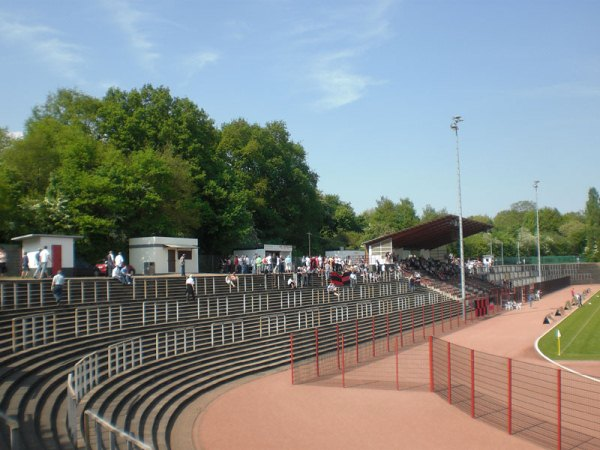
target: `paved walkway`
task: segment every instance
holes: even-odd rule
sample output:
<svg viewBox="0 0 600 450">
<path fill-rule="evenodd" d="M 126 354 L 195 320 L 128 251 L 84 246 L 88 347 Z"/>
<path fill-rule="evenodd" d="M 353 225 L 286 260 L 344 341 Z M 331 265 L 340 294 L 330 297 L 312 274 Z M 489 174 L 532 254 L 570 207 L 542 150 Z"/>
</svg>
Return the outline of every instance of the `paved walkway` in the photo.
<svg viewBox="0 0 600 450">
<path fill-rule="evenodd" d="M 336 449 L 352 450 L 406 448 L 433 449 L 539 449 L 539 446 L 474 419 L 452 406 L 439 396 L 419 390 L 400 391 L 334 388 L 315 385 L 291 385 L 289 371 L 285 370 L 229 385 L 202 397 L 188 408 L 176 424 L 174 448 L 180 450 L 194 448 L 198 450 L 245 449 L 277 450 Z M 570 287 L 546 296 L 530 308 L 526 304 L 522 310 L 511 311 L 443 336 L 449 341 L 481 351 L 543 365 L 551 364 L 541 358 L 534 349 L 534 341 L 552 326 L 542 324 L 545 314 L 552 314 L 570 298 Z M 568 364 L 591 375 L 600 376 L 600 363 Z M 590 285 L 593 294 L 600 289 L 600 285 Z M 584 290 L 584 286 L 575 286 L 576 291 Z"/>
</svg>

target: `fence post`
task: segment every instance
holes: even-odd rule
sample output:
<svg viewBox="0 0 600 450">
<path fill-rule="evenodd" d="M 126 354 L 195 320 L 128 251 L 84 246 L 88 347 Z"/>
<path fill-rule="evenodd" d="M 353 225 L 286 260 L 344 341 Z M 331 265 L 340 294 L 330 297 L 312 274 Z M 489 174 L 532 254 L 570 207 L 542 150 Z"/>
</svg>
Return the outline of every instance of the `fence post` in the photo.
<svg viewBox="0 0 600 450">
<path fill-rule="evenodd" d="M 434 378 L 433 357 L 433 336 L 429 336 L 429 360 L 430 388 L 430 392 L 434 392 Z"/>
<path fill-rule="evenodd" d="M 374 357 L 376 356 L 375 341 L 375 319 L 373 316 L 372 321 L 372 356 Z"/>
<path fill-rule="evenodd" d="M 561 382 L 561 369 L 557 369 L 557 450 L 561 450 L 562 440 L 562 432 L 561 434 L 562 426 L 561 402 L 562 401 L 561 397 L 562 393 Z"/>
<path fill-rule="evenodd" d="M 355 324 L 355 330 L 356 356 L 356 362 L 358 365 L 359 359 L 359 344 L 358 325 L 358 319 L 356 319 Z"/>
<path fill-rule="evenodd" d="M 415 335 L 414 318 L 414 310 L 415 309 L 411 310 L 411 314 L 412 328 L 412 339 L 413 345 L 415 342 Z"/>
<path fill-rule="evenodd" d="M 341 337 L 342 343 L 342 387 L 346 388 L 345 381 L 345 350 L 344 352 L 345 344 L 344 339 L 344 335 L 343 333 Z"/>
<path fill-rule="evenodd" d="M 319 366 L 319 343 L 318 332 L 318 328 L 315 328 L 315 342 L 316 370 L 317 377 L 321 376 L 320 375 Z"/>
<path fill-rule="evenodd" d="M 508 380 L 507 392 L 508 392 L 507 418 L 508 424 L 508 434 L 511 435 L 512 433 L 512 359 L 508 358 L 507 362 Z"/>
<path fill-rule="evenodd" d="M 396 336 L 395 341 L 395 359 L 396 379 L 396 389 L 399 390 L 399 355 L 398 340 L 398 336 Z"/>
<path fill-rule="evenodd" d="M 422 308 L 422 326 L 423 340 L 427 339 L 426 338 L 425 325 L 425 305 L 423 305 Z"/>
<path fill-rule="evenodd" d="M 400 341 L 400 345 L 403 346 L 403 325 L 402 314 L 402 310 L 400 310 L 399 315 L 399 327 Z"/>
<path fill-rule="evenodd" d="M 390 335 L 389 316 L 389 312 L 386 316 L 386 331 L 387 349 L 388 354 L 390 351 Z"/>
<path fill-rule="evenodd" d="M 447 341 L 447 380 L 448 388 L 447 386 L 448 392 L 448 403 L 452 405 L 452 397 L 451 376 L 451 343 Z"/>
<path fill-rule="evenodd" d="M 340 341 L 339 328 L 339 324 L 336 324 L 336 351 L 337 361 L 337 365 L 338 371 L 340 368 Z"/>
<path fill-rule="evenodd" d="M 444 333 L 444 307 L 445 303 L 443 300 L 441 303 L 441 323 L 442 333 Z"/>
<path fill-rule="evenodd" d="M 475 419 L 475 376 L 474 355 L 474 351 L 472 348 L 470 352 L 471 374 L 471 417 Z"/>
<path fill-rule="evenodd" d="M 294 348 L 293 333 L 290 333 L 290 357 L 291 377 L 291 382 L 293 386 L 294 384 Z"/>
</svg>

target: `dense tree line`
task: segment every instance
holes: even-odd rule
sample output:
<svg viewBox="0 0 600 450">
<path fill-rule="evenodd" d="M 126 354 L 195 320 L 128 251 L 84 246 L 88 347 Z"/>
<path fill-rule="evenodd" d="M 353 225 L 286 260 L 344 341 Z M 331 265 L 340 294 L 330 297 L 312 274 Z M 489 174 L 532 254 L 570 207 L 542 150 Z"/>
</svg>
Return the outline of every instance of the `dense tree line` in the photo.
<svg viewBox="0 0 600 450">
<path fill-rule="evenodd" d="M 0 243 L 20 234 L 37 233 L 79 234 L 85 238 L 77 244 L 81 256 L 90 260 L 100 257 L 109 248 L 127 248 L 127 238 L 153 235 L 197 237 L 205 254 L 227 254 L 235 247 L 251 247 L 266 243 L 289 243 L 305 254 L 308 249 L 307 233 L 311 233 L 313 253 L 340 247 L 357 248 L 366 240 L 448 214 L 426 205 L 420 217 L 408 197 L 396 202 L 382 196 L 374 208 L 357 215 L 350 204 L 333 195 L 317 190 L 318 175 L 307 165 L 305 148 L 292 140 L 284 122 L 275 121 L 263 125 L 251 124 L 241 118 L 217 127 L 205 112 L 188 99 L 173 97 L 167 88 L 147 85 L 130 91 L 111 88 L 101 100 L 74 90 L 62 89 L 49 96 L 45 103 L 34 108 L 21 139 L 10 139 L 6 129 L 0 129 Z M 597 191 L 591 188 L 585 212 L 562 214 L 555 209 L 543 208 L 539 211 L 543 254 L 575 254 L 598 260 L 598 242 L 600 238 L 600 205 Z M 491 243 L 502 241 L 505 255 L 530 254 L 535 242 L 535 207 L 529 202 L 520 202 L 492 217 L 473 217 L 495 225 L 492 233 L 472 237 L 466 240 L 466 254 L 470 256 L 485 254 Z"/>
</svg>

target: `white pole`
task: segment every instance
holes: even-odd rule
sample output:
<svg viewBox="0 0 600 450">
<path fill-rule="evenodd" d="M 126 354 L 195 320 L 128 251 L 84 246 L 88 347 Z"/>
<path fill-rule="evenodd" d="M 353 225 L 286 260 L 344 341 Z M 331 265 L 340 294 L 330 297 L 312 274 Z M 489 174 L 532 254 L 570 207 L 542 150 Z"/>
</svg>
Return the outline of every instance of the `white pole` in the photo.
<svg viewBox="0 0 600 450">
<path fill-rule="evenodd" d="M 535 180 L 533 185 L 535 190 L 536 214 L 536 223 L 537 245 L 538 271 L 538 275 L 537 280 L 540 284 L 542 280 L 541 269 L 541 261 L 540 238 L 539 219 L 538 196 L 538 190 L 539 180 Z"/>
<path fill-rule="evenodd" d="M 462 122 L 461 116 L 455 116 L 452 120 L 451 129 L 455 130 L 456 140 L 457 177 L 458 191 L 459 221 L 459 237 L 460 259 L 461 294 L 462 307 L 463 319 L 466 319 L 466 301 L 465 282 L 464 259 L 463 229 L 462 216 L 461 180 L 460 167 L 459 145 L 458 132 L 458 123 Z"/>
</svg>

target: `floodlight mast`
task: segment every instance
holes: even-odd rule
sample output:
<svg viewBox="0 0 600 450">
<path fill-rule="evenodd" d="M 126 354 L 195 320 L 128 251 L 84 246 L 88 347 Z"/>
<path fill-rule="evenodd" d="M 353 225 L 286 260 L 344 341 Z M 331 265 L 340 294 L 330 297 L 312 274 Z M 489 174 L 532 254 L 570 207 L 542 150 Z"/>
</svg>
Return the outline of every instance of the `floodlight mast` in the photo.
<svg viewBox="0 0 600 450">
<path fill-rule="evenodd" d="M 459 238 L 460 260 L 461 293 L 462 310 L 463 320 L 466 320 L 466 296 L 465 281 L 464 258 L 463 228 L 462 207 L 461 184 L 460 159 L 459 152 L 458 124 L 463 121 L 462 116 L 453 116 L 450 128 L 455 131 L 456 141 L 457 178 L 458 190 L 459 224 Z"/>
<path fill-rule="evenodd" d="M 535 192 L 536 217 L 536 224 L 537 246 L 537 266 L 538 271 L 537 282 L 541 283 L 542 279 L 541 266 L 541 261 L 540 238 L 539 218 L 538 197 L 538 186 L 540 182 L 539 180 L 535 180 L 533 185 Z"/>
</svg>

